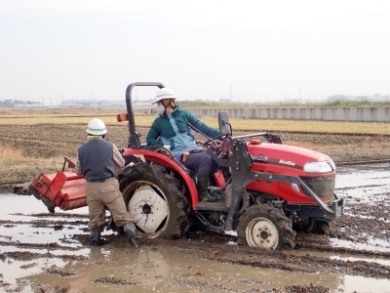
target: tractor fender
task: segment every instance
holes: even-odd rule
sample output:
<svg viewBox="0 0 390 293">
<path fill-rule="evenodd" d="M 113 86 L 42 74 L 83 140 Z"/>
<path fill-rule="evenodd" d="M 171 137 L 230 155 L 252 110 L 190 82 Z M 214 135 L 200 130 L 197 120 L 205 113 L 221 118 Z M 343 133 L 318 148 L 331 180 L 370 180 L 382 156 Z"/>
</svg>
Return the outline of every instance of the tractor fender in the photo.
<svg viewBox="0 0 390 293">
<path fill-rule="evenodd" d="M 194 211 L 196 205 L 198 204 L 198 196 L 196 187 L 192 178 L 176 161 L 165 154 L 154 152 L 149 150 L 135 149 L 128 149 L 123 152 L 123 157 L 131 156 L 135 156 L 139 158 L 143 161 L 152 162 L 162 166 L 173 171 L 179 175 L 187 188 L 191 198 L 191 207 Z"/>
</svg>

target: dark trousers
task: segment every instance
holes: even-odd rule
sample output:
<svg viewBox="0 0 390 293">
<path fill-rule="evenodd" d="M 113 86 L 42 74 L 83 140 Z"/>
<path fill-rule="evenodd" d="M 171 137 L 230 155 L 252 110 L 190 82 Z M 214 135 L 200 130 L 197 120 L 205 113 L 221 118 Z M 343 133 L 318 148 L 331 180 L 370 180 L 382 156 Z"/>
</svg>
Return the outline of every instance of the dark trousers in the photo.
<svg viewBox="0 0 390 293">
<path fill-rule="evenodd" d="M 188 169 L 193 170 L 198 170 L 197 174 L 199 178 L 200 177 L 207 177 L 211 174 L 216 172 L 217 171 L 219 166 L 218 165 L 205 151 L 201 150 L 201 151 L 194 152 L 190 152 L 190 153 L 185 162 L 181 163 L 186 166 Z"/>
</svg>

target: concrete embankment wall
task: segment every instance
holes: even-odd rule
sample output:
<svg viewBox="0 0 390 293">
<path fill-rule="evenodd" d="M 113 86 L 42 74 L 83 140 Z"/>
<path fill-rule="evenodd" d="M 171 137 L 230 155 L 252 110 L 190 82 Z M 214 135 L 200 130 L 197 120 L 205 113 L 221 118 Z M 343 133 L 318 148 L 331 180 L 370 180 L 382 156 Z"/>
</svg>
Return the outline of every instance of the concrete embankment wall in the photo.
<svg viewBox="0 0 390 293">
<path fill-rule="evenodd" d="M 211 117 L 217 117 L 219 111 L 227 111 L 230 118 L 253 119 L 265 119 L 308 120 L 340 121 L 353 121 L 376 122 L 390 122 L 390 107 L 375 108 L 377 107 L 363 108 L 351 107 L 349 108 L 273 108 L 243 109 L 239 108 L 231 109 L 186 109 L 188 110 L 198 117 L 210 116 Z"/>
</svg>

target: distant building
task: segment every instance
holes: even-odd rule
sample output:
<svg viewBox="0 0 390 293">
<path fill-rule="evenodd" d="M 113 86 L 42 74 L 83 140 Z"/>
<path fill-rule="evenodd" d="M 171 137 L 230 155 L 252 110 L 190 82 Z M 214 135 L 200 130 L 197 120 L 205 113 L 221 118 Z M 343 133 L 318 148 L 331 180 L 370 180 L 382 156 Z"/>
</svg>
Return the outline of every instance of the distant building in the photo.
<svg viewBox="0 0 390 293">
<path fill-rule="evenodd" d="M 27 107 L 25 108 L 37 107 L 41 107 L 42 105 L 40 102 L 26 101 L 15 100 L 7 99 L 8 100 L 0 101 L 0 107 L 3 108 L 20 108 Z"/>
</svg>

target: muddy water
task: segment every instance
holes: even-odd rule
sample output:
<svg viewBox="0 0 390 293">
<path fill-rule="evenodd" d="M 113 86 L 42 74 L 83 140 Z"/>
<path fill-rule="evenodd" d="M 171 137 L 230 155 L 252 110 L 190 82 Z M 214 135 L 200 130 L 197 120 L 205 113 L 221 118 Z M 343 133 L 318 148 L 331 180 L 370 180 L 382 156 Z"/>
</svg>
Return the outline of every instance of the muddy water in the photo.
<svg viewBox="0 0 390 293">
<path fill-rule="evenodd" d="M 188 239 L 173 241 L 143 241 L 141 250 L 135 251 L 124 238 L 106 230 L 102 237 L 107 243 L 100 247 L 89 247 L 88 242 L 88 212 L 86 208 L 65 212 L 57 210 L 55 215 L 48 214 L 46 207 L 32 196 L 23 196 L 11 194 L 0 194 L 0 292 L 268 292 L 273 288 L 278 292 L 390 292 L 390 260 L 389 221 L 386 216 L 390 202 L 390 164 L 340 167 L 337 181 L 337 193 L 347 200 L 346 219 L 357 225 L 356 230 L 348 230 L 348 225 L 340 222 L 329 237 L 318 238 L 300 235 L 297 240 L 298 250 L 283 252 L 259 252 L 236 245 L 234 240 L 201 233 L 195 234 Z M 374 220 L 383 223 L 385 228 L 375 234 L 370 224 Z"/>
<path fill-rule="evenodd" d="M 390 163 L 385 164 L 363 165 L 339 167 L 336 186 L 338 194 L 346 199 L 347 203 L 346 207 L 345 214 L 352 217 L 357 217 L 368 221 L 375 220 L 388 225 L 390 222 L 390 217 L 389 212 L 390 208 Z M 353 242 L 332 240 L 333 245 L 338 246 L 379 251 L 390 251 L 389 230 L 378 231 L 384 235 L 376 237 L 369 236 L 364 243 L 359 243 Z"/>
<path fill-rule="evenodd" d="M 390 163 L 385 163 L 383 164 L 360 165 L 350 166 L 344 166 L 338 167 L 338 176 L 336 182 L 336 187 L 339 194 L 345 197 L 350 196 L 356 199 L 363 199 L 370 200 L 374 197 L 386 197 L 390 191 Z"/>
</svg>

